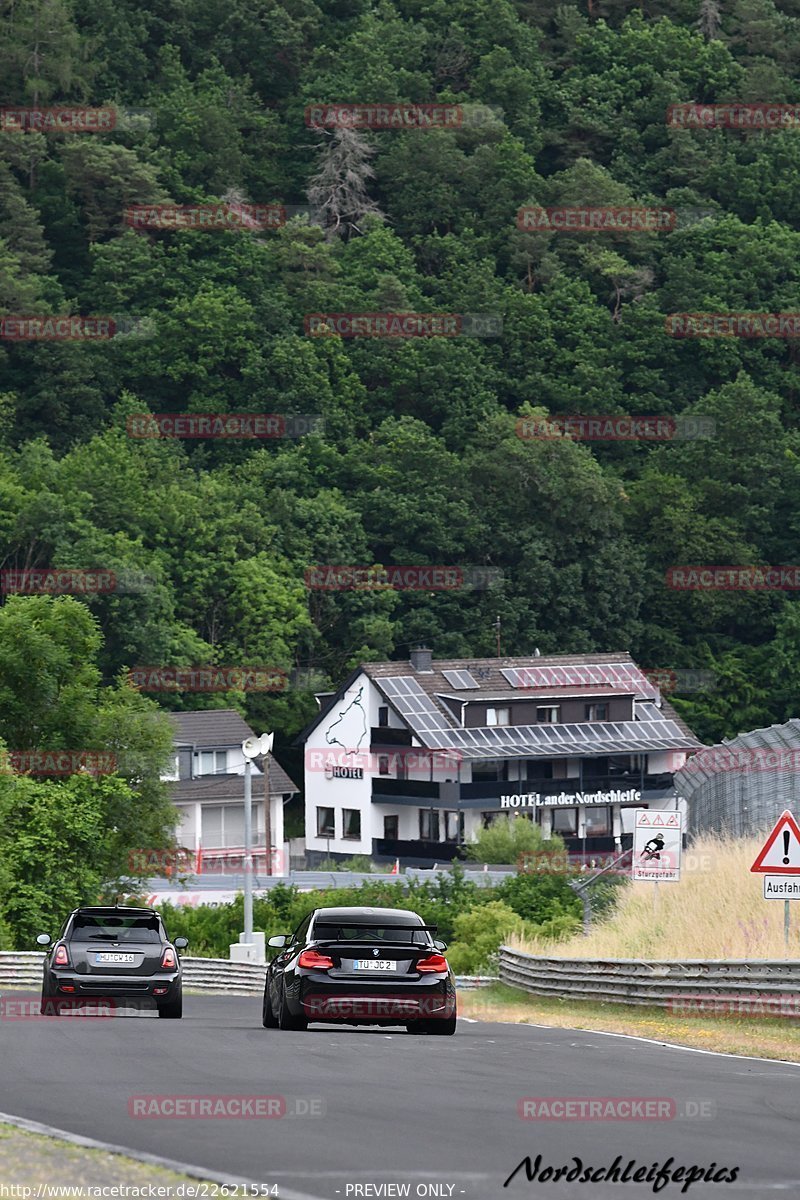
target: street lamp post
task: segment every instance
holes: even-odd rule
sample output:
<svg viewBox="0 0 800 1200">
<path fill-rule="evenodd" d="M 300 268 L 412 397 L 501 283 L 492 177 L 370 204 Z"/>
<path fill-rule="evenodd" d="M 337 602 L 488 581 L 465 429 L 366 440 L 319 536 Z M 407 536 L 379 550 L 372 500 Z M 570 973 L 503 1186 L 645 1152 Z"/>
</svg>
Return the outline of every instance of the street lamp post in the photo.
<svg viewBox="0 0 800 1200">
<path fill-rule="evenodd" d="M 244 797 L 244 929 L 241 940 L 246 947 L 253 947 L 253 897 L 252 826 L 252 780 L 251 776 L 252 760 L 260 755 L 268 756 L 272 748 L 274 735 L 270 733 L 255 737 L 247 738 L 242 744 L 242 750 L 245 762 Z"/>
</svg>

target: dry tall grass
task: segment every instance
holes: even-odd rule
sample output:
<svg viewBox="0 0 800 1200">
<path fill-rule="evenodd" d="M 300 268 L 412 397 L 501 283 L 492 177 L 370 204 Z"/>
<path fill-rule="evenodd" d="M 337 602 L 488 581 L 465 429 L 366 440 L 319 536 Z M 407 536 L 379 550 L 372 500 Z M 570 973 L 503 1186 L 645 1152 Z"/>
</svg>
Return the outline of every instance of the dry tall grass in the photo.
<svg viewBox="0 0 800 1200">
<path fill-rule="evenodd" d="M 764 838 L 733 840 L 706 837 L 693 843 L 686 854 L 680 883 L 659 883 L 655 905 L 653 883 L 628 884 L 615 911 L 586 937 L 577 935 L 556 944 L 539 939 L 511 942 L 530 952 L 557 957 L 671 959 L 702 958 L 783 959 L 786 955 L 783 930 L 784 904 L 762 899 L 762 877 L 749 871 Z M 800 959 L 800 903 L 792 903 L 788 958 Z"/>
</svg>

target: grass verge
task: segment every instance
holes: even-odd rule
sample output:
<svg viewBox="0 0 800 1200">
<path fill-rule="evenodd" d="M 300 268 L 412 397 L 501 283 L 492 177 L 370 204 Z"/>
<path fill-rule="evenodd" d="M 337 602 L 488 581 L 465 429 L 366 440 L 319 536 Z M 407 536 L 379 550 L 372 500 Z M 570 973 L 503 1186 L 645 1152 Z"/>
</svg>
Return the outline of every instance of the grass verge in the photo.
<svg viewBox="0 0 800 1200">
<path fill-rule="evenodd" d="M 800 1019 L 692 1016 L 678 1016 L 656 1007 L 636 1007 L 597 1002 L 535 996 L 503 984 L 494 984 L 490 987 L 459 992 L 459 1015 L 485 1021 L 540 1024 L 560 1028 L 578 1028 L 634 1035 L 707 1050 L 800 1062 Z"/>
<path fill-rule="evenodd" d="M 190 1178 L 161 1167 L 102 1150 L 87 1148 L 44 1135 L 37 1134 L 0 1122 L 0 1182 L 34 1190 L 39 1185 L 53 1185 L 61 1189 L 74 1188 L 76 1199 L 81 1196 L 80 1188 L 118 1186 L 141 1187 L 156 1185 L 170 1189 L 162 1194 L 166 1197 L 174 1196 L 176 1188 L 182 1184 L 190 1184 L 202 1190 L 203 1182 L 196 1178 Z M 205 1195 L 214 1195 L 214 1185 L 209 1184 Z M 232 1187 L 227 1195 L 234 1197 L 237 1193 Z M 60 1190 L 59 1194 L 67 1200 L 66 1191 Z"/>
</svg>

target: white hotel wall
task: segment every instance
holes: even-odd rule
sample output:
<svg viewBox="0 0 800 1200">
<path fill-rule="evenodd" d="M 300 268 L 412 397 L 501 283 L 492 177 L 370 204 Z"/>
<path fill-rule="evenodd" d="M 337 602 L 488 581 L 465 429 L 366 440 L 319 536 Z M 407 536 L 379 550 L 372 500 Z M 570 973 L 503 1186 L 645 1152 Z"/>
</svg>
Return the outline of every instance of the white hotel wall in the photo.
<svg viewBox="0 0 800 1200">
<path fill-rule="evenodd" d="M 400 841 L 419 839 L 418 807 L 425 807 L 423 799 L 418 806 L 372 804 L 372 779 L 379 778 L 377 758 L 369 753 L 371 728 L 378 726 L 378 709 L 388 704 L 366 676 L 362 673 L 309 736 L 305 748 L 305 797 L 306 848 L 310 850 L 346 854 L 372 854 L 372 838 L 383 838 L 383 815 L 399 816 L 398 833 Z M 362 688 L 362 705 L 365 715 L 366 731 L 357 756 L 345 754 L 344 747 L 327 742 L 326 733 L 339 714 L 350 706 Z M 435 766 L 432 775 L 425 751 L 420 748 L 420 763 L 412 763 L 407 773 L 408 779 L 440 782 L 457 778 L 457 769 Z M 355 746 L 362 729 L 358 712 L 351 708 L 333 733 L 348 748 Z M 343 766 L 355 763 L 364 767 L 364 778 L 360 780 L 326 779 L 323 764 L 329 759 Z M 342 808 L 357 809 L 361 815 L 361 836 L 359 840 L 342 838 Z M 329 839 L 316 836 L 318 807 L 334 807 L 335 837 Z M 404 725 L 389 707 L 389 729 L 403 729 Z M 392 752 L 388 748 L 390 774 L 384 778 L 397 779 Z"/>
</svg>

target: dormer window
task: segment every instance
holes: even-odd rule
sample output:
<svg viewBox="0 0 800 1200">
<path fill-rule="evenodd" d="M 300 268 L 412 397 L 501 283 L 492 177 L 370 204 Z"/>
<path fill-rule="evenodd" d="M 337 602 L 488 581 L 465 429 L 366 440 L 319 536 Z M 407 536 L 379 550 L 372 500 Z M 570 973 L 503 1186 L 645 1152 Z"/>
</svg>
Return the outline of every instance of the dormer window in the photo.
<svg viewBox="0 0 800 1200">
<path fill-rule="evenodd" d="M 227 750 L 217 750 L 207 751 L 203 750 L 196 755 L 196 775 L 205 776 L 217 774 L 225 774 L 227 770 L 227 762 L 228 754 Z"/>
<path fill-rule="evenodd" d="M 506 726 L 510 724 L 510 707 L 487 707 L 486 714 L 486 722 L 487 726 Z"/>
</svg>

